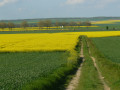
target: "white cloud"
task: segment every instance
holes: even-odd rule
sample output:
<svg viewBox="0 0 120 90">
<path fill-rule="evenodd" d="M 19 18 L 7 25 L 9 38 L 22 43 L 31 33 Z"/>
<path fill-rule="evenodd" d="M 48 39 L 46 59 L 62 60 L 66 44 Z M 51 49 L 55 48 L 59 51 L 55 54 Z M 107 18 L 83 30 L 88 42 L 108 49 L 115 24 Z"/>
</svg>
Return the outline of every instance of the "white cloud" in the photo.
<svg viewBox="0 0 120 90">
<path fill-rule="evenodd" d="M 65 3 L 69 5 L 84 4 L 82 3 L 86 4 L 86 3 L 96 7 L 98 6 L 99 7 L 104 7 L 104 6 L 117 1 L 119 0 L 66 0 L 66 2 Z"/>
<path fill-rule="evenodd" d="M 66 3 L 67 4 L 79 4 L 84 2 L 86 0 L 67 0 Z"/>
<path fill-rule="evenodd" d="M 95 7 L 102 8 L 103 8 L 107 5 L 111 3 L 113 3 L 119 0 L 99 0 L 95 6 Z"/>
<path fill-rule="evenodd" d="M 22 11 L 22 8 L 18 8 L 19 11 Z"/>
<path fill-rule="evenodd" d="M 1 7 L 8 3 L 13 3 L 17 1 L 18 0 L 4 0 L 0 1 L 0 7 Z"/>
</svg>

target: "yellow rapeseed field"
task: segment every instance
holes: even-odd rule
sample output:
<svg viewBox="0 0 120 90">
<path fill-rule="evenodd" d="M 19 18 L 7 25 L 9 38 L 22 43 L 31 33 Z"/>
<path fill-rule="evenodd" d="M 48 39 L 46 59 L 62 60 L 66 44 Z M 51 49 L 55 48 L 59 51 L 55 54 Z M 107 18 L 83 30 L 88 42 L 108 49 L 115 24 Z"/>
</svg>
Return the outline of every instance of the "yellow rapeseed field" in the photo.
<svg viewBox="0 0 120 90">
<path fill-rule="evenodd" d="M 61 30 L 61 28 L 57 28 L 57 27 L 50 27 L 48 28 L 48 27 L 42 27 L 42 28 L 39 28 L 39 27 L 28 27 L 24 29 L 24 28 L 13 28 L 12 30 L 9 30 L 9 28 L 4 28 L 4 29 L 2 29 L 0 28 L 0 31 L 34 31 L 34 30 Z M 64 28 L 64 30 L 69 30 Z M 63 30 L 63 29 L 62 30 Z"/>
<path fill-rule="evenodd" d="M 104 32 L 100 31 L 102 32 L 74 32 L 60 33 L 56 33 L 50 34 L 46 33 L 42 34 L 44 33 L 35 34 L 37 33 L 31 34 L 1 34 L 0 37 L 0 52 L 19 52 L 24 51 L 22 52 L 27 51 L 46 51 L 63 50 L 70 50 L 74 49 L 75 46 L 77 42 L 79 36 L 82 35 L 87 35 L 89 37 L 99 37 L 116 36 L 120 36 L 120 31 L 102 31 Z"/>
<path fill-rule="evenodd" d="M 77 41 L 78 36 L 73 35 L 61 34 L 5 34 L 3 35 L 4 34 L 0 35 L 0 50 L 1 52 L 5 52 L 9 51 L 7 52 L 11 51 L 9 52 L 22 51 L 49 51 L 53 50 L 51 51 L 56 50 L 68 50 L 74 48 L 75 45 Z"/>
<path fill-rule="evenodd" d="M 120 22 L 120 20 L 107 20 L 103 21 L 100 21 L 92 22 L 92 24 L 114 24 L 118 22 Z"/>
<path fill-rule="evenodd" d="M 100 27 L 98 26 L 65 26 L 68 27 Z"/>
</svg>

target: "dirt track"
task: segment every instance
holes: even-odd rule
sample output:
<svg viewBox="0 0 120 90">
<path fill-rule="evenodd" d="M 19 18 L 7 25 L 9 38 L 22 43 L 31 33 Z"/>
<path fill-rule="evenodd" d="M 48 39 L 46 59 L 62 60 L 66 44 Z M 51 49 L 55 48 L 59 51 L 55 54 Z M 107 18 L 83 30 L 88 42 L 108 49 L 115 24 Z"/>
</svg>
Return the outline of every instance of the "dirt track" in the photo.
<svg viewBox="0 0 120 90">
<path fill-rule="evenodd" d="M 84 64 L 82 63 L 78 69 L 75 75 L 71 81 L 66 89 L 67 90 L 74 90 L 78 85 L 81 73 L 81 68 L 82 70 L 83 65 Z M 91 51 L 90 51 L 88 42 L 87 41 L 87 45 L 89 53 L 89 54 L 93 62 L 95 67 L 97 70 L 99 77 L 99 78 L 101 81 L 104 87 L 104 90 L 110 90 L 110 88 L 105 81 L 104 78 L 101 73 L 97 64 L 96 63 L 96 59 L 92 56 L 91 55 Z M 83 43 L 81 47 L 80 58 L 83 58 L 83 62 L 85 61 L 84 60 L 83 47 Z"/>
<path fill-rule="evenodd" d="M 96 65 L 96 60 L 92 55 L 91 57 L 91 53 L 90 48 L 88 43 L 87 41 L 87 45 L 89 53 L 90 56 L 93 61 L 94 65 L 97 70 L 99 77 L 99 78 L 101 81 L 104 87 L 104 90 L 110 90 L 110 88 L 106 83 L 103 76 L 102 75 L 97 64 Z"/>
<path fill-rule="evenodd" d="M 81 73 L 81 68 L 82 70 L 83 63 L 82 63 L 78 69 L 75 75 L 69 84 L 66 90 L 74 90 L 77 86 L 78 85 Z M 83 47 L 83 43 L 81 47 L 80 58 L 83 58 L 83 62 L 84 62 Z"/>
</svg>

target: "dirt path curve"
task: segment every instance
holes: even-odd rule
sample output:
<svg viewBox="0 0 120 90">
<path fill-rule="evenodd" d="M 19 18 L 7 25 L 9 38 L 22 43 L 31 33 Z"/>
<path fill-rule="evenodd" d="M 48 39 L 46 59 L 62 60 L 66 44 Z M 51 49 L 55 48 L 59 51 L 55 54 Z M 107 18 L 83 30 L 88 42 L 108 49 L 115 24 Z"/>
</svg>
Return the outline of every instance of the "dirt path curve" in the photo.
<svg viewBox="0 0 120 90">
<path fill-rule="evenodd" d="M 98 72 L 99 77 L 104 87 L 104 90 L 110 90 L 110 88 L 106 83 L 103 76 L 102 75 L 97 64 L 96 65 L 96 60 L 92 55 L 91 57 L 91 52 L 89 48 L 89 44 L 87 42 L 88 51 L 89 49 L 89 54 L 91 58 L 93 61 L 94 65 Z"/>
<path fill-rule="evenodd" d="M 77 86 L 78 85 L 81 73 L 81 68 L 82 70 L 83 63 L 82 63 L 78 69 L 75 75 L 71 81 L 66 89 L 67 90 L 74 90 Z M 83 47 L 83 43 L 81 47 L 80 58 L 83 58 L 83 62 L 84 62 Z"/>
</svg>

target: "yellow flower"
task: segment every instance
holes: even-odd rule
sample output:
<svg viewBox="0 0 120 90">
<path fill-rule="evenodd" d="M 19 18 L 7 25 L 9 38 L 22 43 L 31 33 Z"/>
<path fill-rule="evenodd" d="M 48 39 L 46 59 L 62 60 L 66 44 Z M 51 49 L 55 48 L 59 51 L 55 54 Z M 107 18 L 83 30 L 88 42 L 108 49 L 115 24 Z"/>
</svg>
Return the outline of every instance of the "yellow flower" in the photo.
<svg viewBox="0 0 120 90">
<path fill-rule="evenodd" d="M 60 51 L 66 50 L 64 51 L 69 50 L 67 51 L 73 50 L 76 44 L 77 44 L 78 38 L 81 35 L 87 35 L 89 37 L 103 37 L 114 36 L 118 36 L 120 35 L 120 31 L 103 31 L 99 32 L 74 32 L 58 33 L 48 34 L 48 33 L 26 34 L 1 34 L 0 37 L 0 52 L 20 52 L 37 51 L 49 51 L 62 50 Z"/>
</svg>

